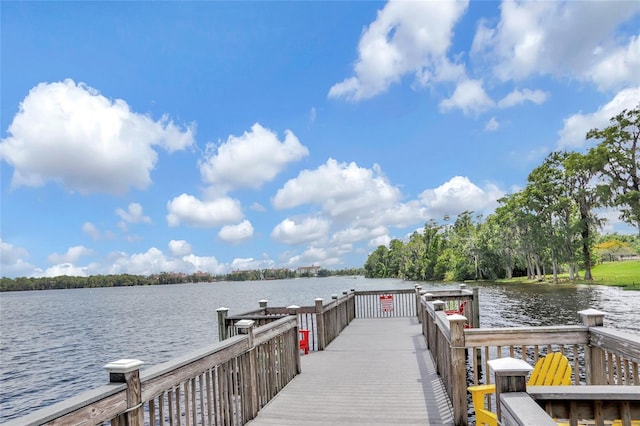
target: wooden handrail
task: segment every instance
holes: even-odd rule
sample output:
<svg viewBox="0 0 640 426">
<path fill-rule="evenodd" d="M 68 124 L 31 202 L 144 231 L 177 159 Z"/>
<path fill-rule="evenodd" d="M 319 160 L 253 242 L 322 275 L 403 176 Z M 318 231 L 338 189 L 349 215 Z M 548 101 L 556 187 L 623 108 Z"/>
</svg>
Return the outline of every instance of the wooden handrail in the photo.
<svg viewBox="0 0 640 426">
<path fill-rule="evenodd" d="M 247 335 L 238 335 L 215 344 L 210 345 L 140 372 L 139 389 L 135 391 L 141 396 L 141 406 L 132 408 L 142 411 L 142 406 L 147 407 L 144 415 L 154 415 L 155 400 L 167 392 L 176 392 L 174 403 L 179 407 L 180 389 L 188 389 L 187 383 L 192 383 L 189 388 L 193 390 L 190 395 L 191 400 L 185 399 L 184 409 L 188 412 L 191 407 L 189 402 L 195 406 L 203 403 L 203 374 L 233 360 L 236 369 L 241 369 L 246 377 L 242 380 L 249 380 L 257 375 L 250 373 L 249 361 L 255 369 L 255 350 L 263 345 L 270 345 L 274 339 L 282 339 L 283 346 L 278 346 L 278 353 L 267 355 L 264 359 L 264 363 L 273 363 L 280 358 L 280 364 L 276 368 L 281 370 L 290 364 L 296 371 L 287 371 L 280 375 L 276 391 L 299 372 L 299 354 L 297 348 L 297 335 L 298 325 L 297 316 L 287 316 L 258 328 Z M 8 422 L 9 426 L 53 424 L 98 424 L 111 421 L 131 410 L 127 403 L 128 386 L 124 384 L 109 384 L 80 394 L 74 397 Z M 241 412 L 234 411 L 232 416 L 241 416 L 248 419 L 257 412 L 258 407 L 243 407 Z M 275 395 L 274 388 L 270 387 L 259 397 L 263 406 L 267 399 Z M 195 402 L 196 378 L 199 378 L 200 402 Z M 238 390 L 259 392 L 237 382 Z M 241 404 L 249 404 L 250 397 Z M 257 406 L 258 395 L 253 398 Z M 298 354 L 298 362 L 292 354 Z M 195 417 L 195 410 L 190 414 Z M 199 410 L 203 412 L 201 405 Z"/>
</svg>

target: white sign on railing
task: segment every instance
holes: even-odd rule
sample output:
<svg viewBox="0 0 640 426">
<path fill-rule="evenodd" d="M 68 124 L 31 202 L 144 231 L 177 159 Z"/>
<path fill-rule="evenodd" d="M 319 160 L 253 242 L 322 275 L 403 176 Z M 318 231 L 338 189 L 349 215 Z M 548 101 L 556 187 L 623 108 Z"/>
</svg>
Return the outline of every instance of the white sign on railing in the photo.
<svg viewBox="0 0 640 426">
<path fill-rule="evenodd" d="M 393 310 L 393 295 L 389 294 L 385 294 L 387 295 L 381 295 L 380 298 L 380 305 L 382 312 L 392 312 Z"/>
</svg>

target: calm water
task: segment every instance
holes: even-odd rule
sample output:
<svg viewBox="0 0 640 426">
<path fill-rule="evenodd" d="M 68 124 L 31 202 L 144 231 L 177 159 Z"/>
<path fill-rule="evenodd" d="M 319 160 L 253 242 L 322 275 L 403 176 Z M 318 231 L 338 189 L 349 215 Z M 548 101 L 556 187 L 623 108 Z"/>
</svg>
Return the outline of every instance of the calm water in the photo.
<svg viewBox="0 0 640 426">
<path fill-rule="evenodd" d="M 107 382 L 108 374 L 102 368 L 106 363 L 123 358 L 137 358 L 149 365 L 160 363 L 217 340 L 216 309 L 225 305 L 234 314 L 257 308 L 259 299 L 268 299 L 271 306 L 312 305 L 315 298 L 321 297 L 328 301 L 332 294 L 351 289 L 366 290 L 413 288 L 414 283 L 395 280 L 372 280 L 333 277 L 329 278 L 230 283 L 226 282 L 143 287 L 110 288 L 0 293 L 0 422 L 17 417 Z M 640 335 L 640 292 L 600 286 L 500 285 L 482 284 L 480 288 L 481 326 L 495 326 L 579 324 L 580 318 L 576 312 L 590 307 L 606 311 L 605 325 Z M 426 288 L 454 288 L 458 285 L 422 284 Z"/>
</svg>

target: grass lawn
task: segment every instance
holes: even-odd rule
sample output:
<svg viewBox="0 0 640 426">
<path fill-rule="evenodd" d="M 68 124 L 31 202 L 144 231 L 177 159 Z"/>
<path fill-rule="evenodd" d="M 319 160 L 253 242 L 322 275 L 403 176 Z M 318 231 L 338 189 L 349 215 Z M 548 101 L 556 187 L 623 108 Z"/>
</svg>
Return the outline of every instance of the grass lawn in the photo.
<svg viewBox="0 0 640 426">
<path fill-rule="evenodd" d="M 618 285 L 628 288 L 640 289 L 640 261 L 623 261 L 619 262 L 609 262 L 596 265 L 592 270 L 592 274 L 594 278 L 594 282 L 599 284 Z"/>
<path fill-rule="evenodd" d="M 593 284 L 617 286 L 623 287 L 627 289 L 640 290 L 640 261 L 623 261 L 619 262 L 608 262 L 596 265 L 592 269 L 593 281 L 586 281 L 582 279 L 576 280 L 573 282 L 583 284 Z M 516 282 L 529 283 L 534 282 L 524 277 L 518 277 L 508 280 L 498 280 L 498 282 Z M 559 274 L 559 281 L 567 283 L 569 277 L 568 273 Z M 552 282 L 552 274 L 547 274 L 545 278 L 545 282 Z M 584 271 L 582 270 L 579 275 L 584 278 Z"/>
</svg>

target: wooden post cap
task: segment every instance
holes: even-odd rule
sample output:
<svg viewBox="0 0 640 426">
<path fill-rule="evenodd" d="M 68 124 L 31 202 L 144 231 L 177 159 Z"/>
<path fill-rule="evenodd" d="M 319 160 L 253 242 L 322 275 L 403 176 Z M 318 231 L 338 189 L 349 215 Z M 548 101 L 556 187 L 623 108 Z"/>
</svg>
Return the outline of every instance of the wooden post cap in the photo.
<svg viewBox="0 0 640 426">
<path fill-rule="evenodd" d="M 241 334 L 247 334 L 249 329 L 253 327 L 256 321 L 245 319 L 237 321 L 234 325 L 236 325 L 235 326 Z"/>
<path fill-rule="evenodd" d="M 297 314 L 297 313 L 300 308 L 300 306 L 296 305 L 289 305 L 291 306 L 287 306 L 288 313 L 292 315 Z"/>
<path fill-rule="evenodd" d="M 586 326 L 602 326 L 604 322 L 604 317 L 608 313 L 594 309 L 588 309 L 586 310 L 578 311 L 578 313 L 581 317 L 583 322 Z"/>
<path fill-rule="evenodd" d="M 462 282 L 459 286 L 459 289 L 464 290 L 462 289 L 466 289 L 467 285 L 463 283 Z"/>
<path fill-rule="evenodd" d="M 338 295 L 337 294 L 333 294 L 331 295 L 332 299 L 337 299 L 338 297 Z"/>
<path fill-rule="evenodd" d="M 533 367 L 523 360 L 510 357 L 505 357 L 488 361 L 489 366 L 493 369 L 496 375 L 509 376 L 525 376 L 534 369 Z"/>
<path fill-rule="evenodd" d="M 434 309 L 437 311 L 443 311 L 445 306 L 445 302 L 441 300 L 435 300 L 434 302 L 433 300 Z"/>
<path fill-rule="evenodd" d="M 260 307 L 266 307 L 268 303 L 268 300 L 264 299 L 263 299 L 258 302 Z"/>
<path fill-rule="evenodd" d="M 467 318 L 465 316 L 458 314 L 454 314 L 452 315 L 448 315 L 447 318 L 450 322 L 463 322 L 467 321 Z"/>
<path fill-rule="evenodd" d="M 230 309 L 225 307 L 221 307 L 217 309 L 217 312 L 228 312 L 229 310 Z"/>
<path fill-rule="evenodd" d="M 109 373 L 122 374 L 137 370 L 144 364 L 144 362 L 136 359 L 123 359 L 106 364 L 103 368 L 107 370 Z"/>
</svg>

